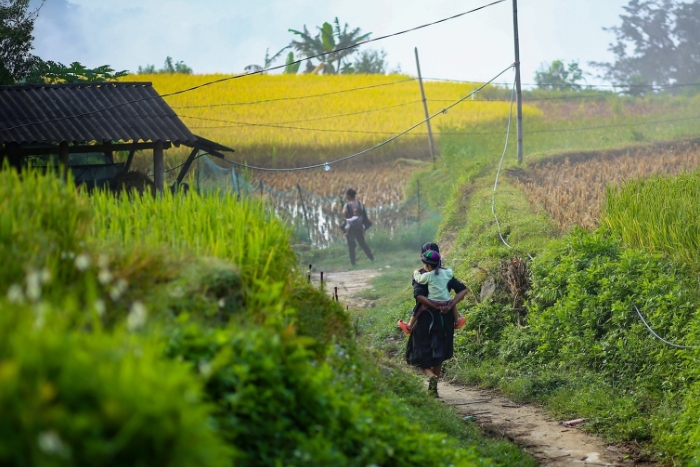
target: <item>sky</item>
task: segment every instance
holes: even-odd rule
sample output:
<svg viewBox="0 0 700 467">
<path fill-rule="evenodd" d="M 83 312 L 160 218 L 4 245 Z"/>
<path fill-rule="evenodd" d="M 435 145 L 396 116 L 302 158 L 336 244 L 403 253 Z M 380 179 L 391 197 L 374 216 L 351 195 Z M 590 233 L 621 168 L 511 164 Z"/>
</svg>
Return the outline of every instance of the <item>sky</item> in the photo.
<svg viewBox="0 0 700 467">
<path fill-rule="evenodd" d="M 118 70 L 136 71 L 140 65 L 154 64 L 160 68 L 166 56 L 183 61 L 197 73 L 241 73 L 247 65 L 263 63 L 266 49 L 276 53 L 294 37 L 287 29 L 311 28 L 336 18 L 376 37 L 441 19 L 486 4 L 492 0 L 324 0 L 47 0 L 35 24 L 35 53 L 44 59 L 67 63 L 78 61 L 90 67 L 108 64 Z M 391 70 L 399 68 L 406 74 L 416 75 L 414 47 L 419 49 L 423 77 L 476 81 L 487 81 L 514 61 L 512 2 L 508 1 L 472 14 L 418 31 L 370 44 L 366 48 L 385 49 Z M 584 69 L 596 75 L 596 70 L 588 66 L 588 62 L 613 60 L 608 48 L 615 36 L 602 28 L 620 24 L 619 16 L 629 0 L 519 0 L 520 45 L 523 83 L 532 83 L 535 72 L 543 63 L 558 59 L 579 61 Z M 602 82 L 591 75 L 589 82 Z"/>
</svg>

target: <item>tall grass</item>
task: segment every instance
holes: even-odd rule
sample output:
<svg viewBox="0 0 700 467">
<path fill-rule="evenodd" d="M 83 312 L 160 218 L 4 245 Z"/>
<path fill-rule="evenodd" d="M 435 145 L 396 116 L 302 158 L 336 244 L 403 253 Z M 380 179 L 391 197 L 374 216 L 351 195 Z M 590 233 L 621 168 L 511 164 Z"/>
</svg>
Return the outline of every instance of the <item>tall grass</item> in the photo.
<svg viewBox="0 0 700 467">
<path fill-rule="evenodd" d="M 254 199 L 239 199 L 235 196 L 201 195 L 191 192 L 187 196 L 166 194 L 155 199 L 151 197 L 127 197 L 115 198 L 112 194 L 101 192 L 92 197 L 92 204 L 96 215 L 92 227 L 92 237 L 95 242 L 127 246 L 138 245 L 154 249 L 166 247 L 173 253 L 186 258 L 190 255 L 219 257 L 237 265 L 248 284 L 256 281 L 285 282 L 295 263 L 295 257 L 289 245 L 289 229 L 264 210 L 263 205 Z"/>
<path fill-rule="evenodd" d="M 603 222 L 629 246 L 664 253 L 693 264 L 697 264 L 697 253 L 700 248 L 700 172 L 685 173 L 673 178 L 658 176 L 645 180 L 632 181 L 625 184 L 619 189 L 608 188 Z"/>
</svg>

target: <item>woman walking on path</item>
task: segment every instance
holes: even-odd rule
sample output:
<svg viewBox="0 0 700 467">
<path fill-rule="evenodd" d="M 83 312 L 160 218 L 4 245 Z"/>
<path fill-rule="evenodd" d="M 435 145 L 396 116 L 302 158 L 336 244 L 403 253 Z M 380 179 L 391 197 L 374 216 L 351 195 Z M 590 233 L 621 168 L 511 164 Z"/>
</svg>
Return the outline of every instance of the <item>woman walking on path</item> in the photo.
<svg viewBox="0 0 700 467">
<path fill-rule="evenodd" d="M 363 220 L 355 225 L 351 223 L 348 227 L 345 233 L 348 245 L 351 265 L 355 266 L 356 260 L 356 243 L 358 243 L 370 260 L 374 262 L 374 257 L 369 247 L 366 243 L 364 235 L 365 228 L 369 226 L 364 207 L 361 201 L 356 199 L 356 191 L 351 188 L 346 191 L 346 200 L 348 201 L 344 208 L 344 218 L 349 219 L 354 218 L 354 213 L 357 211 Z"/>
<path fill-rule="evenodd" d="M 419 367 L 429 378 L 429 392 L 438 398 L 437 384 L 442 371 L 443 362 L 453 357 L 453 345 L 455 326 L 455 318 L 453 307 L 463 300 L 467 292 L 467 287 L 461 282 L 453 277 L 447 285 L 448 289 L 457 295 L 445 306 L 439 306 L 428 299 L 429 294 L 428 285 L 413 282 L 414 297 L 416 301 L 414 312 L 421 307 L 425 309 L 419 313 L 415 324 L 409 331 L 410 333 L 406 353 L 406 361 L 410 365 Z M 437 243 L 424 243 L 421 249 L 421 255 L 428 251 L 440 252 Z"/>
</svg>

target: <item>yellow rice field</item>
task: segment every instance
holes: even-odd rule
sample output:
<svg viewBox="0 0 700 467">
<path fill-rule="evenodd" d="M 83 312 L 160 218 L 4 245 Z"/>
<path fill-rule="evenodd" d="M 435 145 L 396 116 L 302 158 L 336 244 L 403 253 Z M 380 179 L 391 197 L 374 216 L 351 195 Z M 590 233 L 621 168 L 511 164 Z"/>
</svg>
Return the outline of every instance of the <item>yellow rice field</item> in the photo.
<svg viewBox="0 0 700 467">
<path fill-rule="evenodd" d="M 376 144 L 424 119 L 418 81 L 403 75 L 345 75 L 327 76 L 305 75 L 257 75 L 232 80 L 166 99 L 194 133 L 234 148 L 238 160 L 279 167 L 332 160 Z M 459 127 L 471 124 L 505 120 L 509 105 L 505 102 L 483 102 L 469 100 L 435 119 L 432 126 L 439 137 L 440 128 Z M 391 159 L 395 157 L 425 157 L 428 153 L 426 129 L 422 127 L 362 160 Z M 151 81 L 158 92 L 164 94 L 225 77 L 221 75 L 176 75 L 140 75 L 129 80 Z M 474 84 L 441 82 L 426 82 L 427 99 L 453 101 L 469 93 L 479 85 Z M 385 85 L 372 88 L 304 99 L 286 99 L 378 85 Z M 430 113 L 437 112 L 450 102 L 429 102 Z M 525 105 L 525 115 L 539 114 L 539 110 Z M 251 103 L 283 98 L 269 102 Z"/>
</svg>

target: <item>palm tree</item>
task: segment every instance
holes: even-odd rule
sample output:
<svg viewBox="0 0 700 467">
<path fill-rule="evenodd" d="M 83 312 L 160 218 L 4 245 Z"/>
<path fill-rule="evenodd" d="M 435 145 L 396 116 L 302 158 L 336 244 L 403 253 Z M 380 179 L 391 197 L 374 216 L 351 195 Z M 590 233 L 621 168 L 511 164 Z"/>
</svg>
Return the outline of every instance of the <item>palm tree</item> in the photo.
<svg viewBox="0 0 700 467">
<path fill-rule="evenodd" d="M 299 40 L 292 40 L 289 46 L 303 56 L 310 57 L 354 46 L 366 40 L 372 33 L 361 34 L 361 29 L 357 28 L 348 31 L 349 27 L 347 22 L 341 30 L 339 19 L 335 18 L 335 28 L 328 22 L 317 28 L 319 32 L 313 37 L 305 25 L 302 31 L 290 29 L 289 31 L 298 36 Z M 340 72 L 343 59 L 356 52 L 357 48 L 351 48 L 340 51 L 336 54 L 330 54 L 318 57 L 319 63 L 315 68 L 309 61 L 305 72 L 315 74 L 321 71 L 325 74 L 335 74 Z"/>
</svg>

